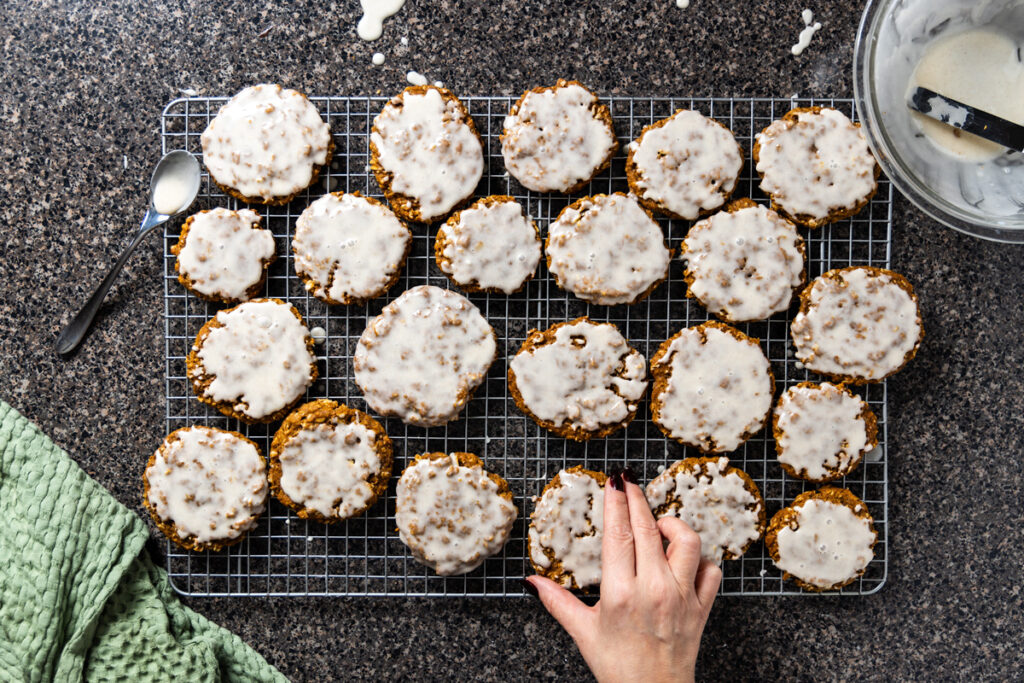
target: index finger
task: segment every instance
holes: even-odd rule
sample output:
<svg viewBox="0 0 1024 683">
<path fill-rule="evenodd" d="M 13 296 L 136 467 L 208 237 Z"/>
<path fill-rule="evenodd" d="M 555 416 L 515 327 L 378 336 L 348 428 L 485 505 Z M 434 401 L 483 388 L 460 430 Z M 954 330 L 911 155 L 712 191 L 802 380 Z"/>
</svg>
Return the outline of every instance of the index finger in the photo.
<svg viewBox="0 0 1024 683">
<path fill-rule="evenodd" d="M 628 505 L 621 476 L 617 474 L 610 475 L 605 485 L 602 544 L 602 588 L 605 581 L 620 585 L 632 580 L 635 576 L 635 560 L 633 535 L 630 523 Z"/>
<path fill-rule="evenodd" d="M 633 532 L 636 575 L 642 580 L 647 576 L 654 575 L 668 570 L 662 534 L 650 508 L 643 490 L 636 482 L 632 472 L 627 466 L 622 474 L 625 492 L 628 504 L 629 520 Z"/>
</svg>

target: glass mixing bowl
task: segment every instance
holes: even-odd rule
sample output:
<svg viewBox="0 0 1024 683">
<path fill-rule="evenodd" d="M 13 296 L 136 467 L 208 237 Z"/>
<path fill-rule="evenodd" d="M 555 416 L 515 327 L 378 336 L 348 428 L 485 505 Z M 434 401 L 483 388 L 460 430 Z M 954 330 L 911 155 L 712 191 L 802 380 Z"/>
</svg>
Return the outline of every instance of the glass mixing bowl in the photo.
<svg viewBox="0 0 1024 683">
<path fill-rule="evenodd" d="M 945 153 L 923 134 L 906 105 L 906 94 L 913 71 L 929 44 L 938 38 L 983 26 L 993 27 L 1024 43 L 1024 0 L 869 0 L 861 21 L 855 45 L 854 74 L 855 97 L 867 138 L 882 168 L 898 189 L 924 212 L 944 224 L 965 233 L 997 241 L 1024 243 L 1024 154 L 1009 151 L 983 163 L 961 161 Z"/>
</svg>

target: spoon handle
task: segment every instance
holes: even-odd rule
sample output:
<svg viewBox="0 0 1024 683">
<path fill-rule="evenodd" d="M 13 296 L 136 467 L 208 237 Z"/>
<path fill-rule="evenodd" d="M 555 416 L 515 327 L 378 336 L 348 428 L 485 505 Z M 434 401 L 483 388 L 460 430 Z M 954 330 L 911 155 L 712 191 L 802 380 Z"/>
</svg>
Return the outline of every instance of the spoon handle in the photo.
<svg viewBox="0 0 1024 683">
<path fill-rule="evenodd" d="M 152 214 L 147 214 L 143 221 L 142 227 L 133 240 L 122 253 L 114 265 L 82 308 L 64 329 L 59 336 L 56 342 L 56 350 L 59 355 L 68 354 L 78 346 L 91 326 L 96 315 L 108 292 L 130 256 L 137 246 L 153 229 L 167 220 L 169 216 L 158 216 L 164 220 L 150 218 Z"/>
</svg>

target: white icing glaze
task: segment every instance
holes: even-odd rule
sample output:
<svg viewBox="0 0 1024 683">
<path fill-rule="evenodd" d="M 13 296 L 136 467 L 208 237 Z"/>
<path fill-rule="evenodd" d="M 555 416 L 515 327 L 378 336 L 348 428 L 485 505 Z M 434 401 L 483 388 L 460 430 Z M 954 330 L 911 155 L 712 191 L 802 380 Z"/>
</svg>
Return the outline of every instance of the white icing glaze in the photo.
<svg viewBox="0 0 1024 683">
<path fill-rule="evenodd" d="M 374 495 L 367 479 L 381 471 L 381 462 L 375 450 L 376 436 L 374 431 L 357 422 L 346 424 L 322 424 L 302 429 L 286 442 L 279 456 L 281 468 L 280 487 L 292 501 L 329 517 L 345 519 L 363 509 Z"/>
<path fill-rule="evenodd" d="M 381 37 L 383 29 L 383 21 L 400 11 L 405 4 L 405 0 L 359 0 L 363 13 L 357 25 L 357 33 L 360 38 L 367 41 L 372 41 Z"/>
<path fill-rule="evenodd" d="M 690 0 L 676 0 L 676 6 L 681 9 L 685 9 L 689 7 L 690 3 Z"/>
<path fill-rule="evenodd" d="M 559 426 L 569 426 L 593 432 L 604 426 L 621 423 L 631 415 L 647 387 L 645 358 L 631 347 L 615 326 L 582 320 L 555 329 L 555 339 L 552 343 L 517 353 L 510 363 L 523 402 L 534 416 Z"/>
<path fill-rule="evenodd" d="M 809 310 L 796 314 L 791 326 L 796 356 L 809 369 L 819 372 L 877 381 L 898 369 L 921 338 L 921 329 L 916 301 L 887 274 L 874 275 L 864 267 L 838 273 L 839 281 L 829 277 L 819 277 L 810 285 Z"/>
<path fill-rule="evenodd" d="M 149 500 L 160 519 L 174 524 L 180 537 L 202 543 L 231 540 L 252 529 L 265 507 L 267 488 L 265 464 L 257 448 L 251 443 L 231 433 L 202 426 L 193 426 L 174 432 L 175 441 L 165 440 L 145 474 L 149 487 Z"/>
<path fill-rule="evenodd" d="M 197 213 L 193 218 L 184 244 L 177 256 L 178 271 L 188 276 L 193 289 L 205 295 L 232 301 L 243 301 L 249 298 L 248 290 L 260 281 L 263 276 L 265 265 L 275 254 L 275 243 L 272 231 L 260 228 L 261 216 L 247 208 L 236 212 L 222 207 Z"/>
<path fill-rule="evenodd" d="M 194 182 L 193 177 L 188 173 L 186 168 L 182 165 L 173 167 L 159 179 L 153 190 L 152 199 L 153 208 L 158 212 L 165 215 L 173 215 L 185 208 L 190 196 Z M 127 158 L 125 155 L 124 160 L 125 169 L 127 169 Z"/>
<path fill-rule="evenodd" d="M 779 559 L 775 564 L 781 569 L 809 584 L 822 588 L 827 588 L 852 578 L 868 565 L 873 557 L 873 544 L 877 536 L 867 519 L 859 517 L 847 506 L 817 499 L 809 499 L 797 509 L 796 529 L 787 526 L 777 533 Z"/>
<path fill-rule="evenodd" d="M 646 486 L 646 497 L 652 509 L 668 504 L 670 506 L 658 517 L 675 516 L 682 520 L 701 537 L 701 555 L 707 559 L 721 564 L 725 550 L 734 558 L 740 556 L 748 545 L 760 537 L 759 521 L 763 503 L 746 488 L 744 479 L 735 472 L 726 472 L 729 465 L 728 457 L 720 457 L 704 464 L 703 470 L 695 468 L 677 469 L 678 462 Z"/>
<path fill-rule="evenodd" d="M 680 110 L 671 117 L 665 125 L 649 129 L 634 143 L 630 145 L 631 157 L 640 177 L 634 182 L 642 197 L 657 203 L 671 212 L 689 220 L 696 219 L 701 213 L 715 209 L 722 205 L 726 195 L 732 192 L 743 165 L 742 152 L 731 131 L 696 111 Z"/>
<path fill-rule="evenodd" d="M 720 212 L 694 225 L 684 241 L 685 249 L 681 257 L 687 260 L 687 273 L 694 278 L 689 291 L 711 312 L 730 321 L 746 321 L 762 319 L 789 307 L 794 289 L 802 283 L 804 268 L 804 256 L 799 246 L 804 242 L 793 225 L 773 211 L 759 205 L 730 212 Z"/>
<path fill-rule="evenodd" d="M 350 300 L 364 300 L 380 295 L 402 266 L 412 235 L 408 228 L 385 206 L 353 194 L 334 195 L 329 194 L 321 197 L 308 206 L 297 219 L 292 246 L 295 256 L 295 272 L 312 280 L 305 283 L 307 289 L 318 298 L 346 303 Z"/>
<path fill-rule="evenodd" d="M 217 313 L 216 318 L 221 327 L 212 327 L 199 349 L 192 347 L 201 362 L 202 375 L 192 378 L 196 391 L 217 402 L 235 402 L 234 409 L 253 419 L 260 419 L 286 407 L 299 398 L 312 381 L 311 368 L 315 360 L 306 343 L 309 334 L 291 305 L 270 300 L 254 300 Z M 212 375 L 213 379 L 203 392 L 199 380 Z"/>
<path fill-rule="evenodd" d="M 544 551 L 549 551 L 568 574 L 560 578 L 562 585 L 571 586 L 573 578 L 578 588 L 599 584 L 601 580 L 601 551 L 603 527 L 604 490 L 592 476 L 563 470 L 558 474 L 559 486 L 547 490 L 537 503 L 532 516 L 528 535 L 530 557 L 539 566 L 546 569 L 553 564 Z"/>
<path fill-rule="evenodd" d="M 869 446 L 865 421 L 860 415 L 864 405 L 860 399 L 835 385 L 826 382 L 814 387 L 791 387 L 780 398 L 775 410 L 778 427 L 782 432 L 777 441 L 779 461 L 785 463 L 806 478 L 814 480 L 831 479 L 836 469 L 842 476 L 857 464 Z"/>
<path fill-rule="evenodd" d="M 555 275 L 558 285 L 584 300 L 601 305 L 612 305 L 630 303 L 667 275 L 672 253 L 665 245 L 662 229 L 643 209 L 634 197 L 620 194 L 585 197 L 578 205 L 566 207 L 549 227 L 546 248 L 550 270 Z"/>
<path fill-rule="evenodd" d="M 597 97 L 584 87 L 569 83 L 541 92 L 528 92 L 521 100 L 518 111 L 505 118 L 501 138 L 502 152 L 506 168 L 526 188 L 539 192 L 566 191 L 581 182 L 590 179 L 608 156 L 616 141 L 607 123 L 596 117 L 592 109 L 597 103 Z"/>
<path fill-rule="evenodd" d="M 325 341 L 327 337 L 327 333 L 325 329 L 320 326 L 316 326 L 309 331 L 313 339 L 315 344 L 321 344 Z"/>
<path fill-rule="evenodd" d="M 929 44 L 910 78 L 909 88 L 925 87 L 951 98 L 1019 124 L 1024 124 L 1024 63 L 1021 58 L 1020 38 L 1016 39 L 990 27 L 944 36 Z M 939 149 L 961 160 L 982 162 L 1003 155 L 1007 149 L 998 144 L 959 130 L 917 112 L 912 112 L 913 120 Z"/>
<path fill-rule="evenodd" d="M 384 308 L 381 314 L 371 321 L 359 340 L 353 359 L 355 379 L 371 408 L 382 415 L 396 415 L 409 424 L 428 427 L 444 424 L 456 418 L 473 391 L 482 381 L 495 356 L 496 342 L 493 330 L 475 306 L 462 295 L 424 284 L 408 290 Z"/>
<path fill-rule="evenodd" d="M 813 22 L 814 15 L 812 11 L 808 9 L 804 9 L 801 15 L 801 17 L 805 26 L 801 31 L 798 38 L 798 42 L 791 47 L 791 54 L 798 56 L 808 47 L 814 34 L 822 28 L 820 22 Z"/>
<path fill-rule="evenodd" d="M 819 113 L 801 112 L 797 114 L 797 122 L 782 120 L 775 121 L 759 135 L 760 149 L 756 170 L 763 175 L 760 186 L 763 191 L 771 195 L 777 204 L 791 215 L 825 219 L 833 210 L 853 207 L 873 192 L 876 185 L 874 173 L 875 162 L 861 130 L 836 109 L 824 108 Z"/>
<path fill-rule="evenodd" d="M 658 365 L 668 365 L 669 375 L 665 389 L 656 397 L 661 403 L 658 422 L 673 438 L 708 452 L 720 453 L 734 450 L 751 434 L 761 428 L 771 406 L 772 386 L 769 362 L 759 345 L 748 339 L 742 340 L 719 328 L 709 326 L 702 329 L 707 341 L 702 341 L 700 327 L 686 328 L 670 343 L 667 351 L 658 361 Z"/>
<path fill-rule="evenodd" d="M 450 222 L 443 224 L 439 231 L 447 240 L 442 254 L 449 261 L 439 261 L 439 267 L 461 285 L 474 285 L 487 289 L 494 289 L 510 294 L 518 290 L 536 269 L 541 255 L 541 242 L 536 228 L 519 203 L 513 200 L 494 203 L 489 205 L 477 204 L 460 212 L 458 220 L 454 225 Z"/>
<path fill-rule="evenodd" d="M 432 87 L 422 94 L 406 93 L 391 100 L 374 120 L 371 141 L 377 150 L 379 163 L 387 173 L 392 173 L 391 189 L 416 201 L 422 219 L 428 221 L 443 215 L 473 193 L 482 176 L 484 167 L 482 146 L 457 100 L 445 100 L 440 89 Z"/>
<path fill-rule="evenodd" d="M 376 66 L 380 66 L 384 64 L 386 60 L 385 55 L 379 52 L 377 52 L 372 55 L 372 64 Z"/>
<path fill-rule="evenodd" d="M 268 200 L 289 196 L 309 186 L 312 181 L 314 168 L 326 163 L 331 139 L 329 127 L 322 119 L 315 106 L 302 93 L 274 84 L 260 84 L 243 89 L 224 105 L 201 136 L 203 159 L 212 177 L 222 185 L 233 188 L 245 196 Z"/>
<path fill-rule="evenodd" d="M 518 511 L 513 503 L 500 495 L 498 486 L 481 467 L 459 466 L 455 453 L 447 458 L 421 458 L 405 469 L 397 485 L 395 519 L 401 538 L 418 561 L 431 567 L 440 575 L 454 575 L 466 573 L 478 567 L 485 559 L 501 550 L 509 536 Z"/>
</svg>

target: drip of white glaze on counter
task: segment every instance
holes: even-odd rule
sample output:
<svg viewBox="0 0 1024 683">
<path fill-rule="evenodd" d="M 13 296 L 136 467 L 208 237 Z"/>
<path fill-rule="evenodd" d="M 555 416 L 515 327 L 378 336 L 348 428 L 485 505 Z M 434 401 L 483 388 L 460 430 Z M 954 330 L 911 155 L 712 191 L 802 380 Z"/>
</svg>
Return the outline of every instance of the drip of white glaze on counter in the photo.
<svg viewBox="0 0 1024 683">
<path fill-rule="evenodd" d="M 405 0 L 359 0 L 363 13 L 357 25 L 357 34 L 362 40 L 371 41 L 378 39 L 382 35 L 383 27 L 383 21 L 400 11 L 405 4 Z"/>
<path fill-rule="evenodd" d="M 855 576 L 868 565 L 873 557 L 873 545 L 877 536 L 868 520 L 857 515 L 848 506 L 817 499 L 809 499 L 797 508 L 796 529 L 788 526 L 780 530 L 777 535 L 779 560 L 775 564 L 782 570 L 814 586 L 825 588 L 842 583 Z"/>
<path fill-rule="evenodd" d="M 328 124 L 324 122 L 315 106 L 302 93 L 273 84 L 261 84 L 246 88 L 230 99 L 220 110 L 201 136 L 203 160 L 214 179 L 222 185 L 233 188 L 245 196 L 269 199 L 289 196 L 310 185 L 315 167 L 326 163 L 331 137 Z"/>
<path fill-rule="evenodd" d="M 446 100 L 439 89 L 433 87 L 421 94 L 407 93 L 390 101 L 374 120 L 371 141 L 377 150 L 380 166 L 393 175 L 392 190 L 415 200 L 422 218 L 428 220 L 448 213 L 456 204 L 472 194 L 482 176 L 484 163 L 481 143 L 468 124 L 462 109 L 456 100 Z"/>
<path fill-rule="evenodd" d="M 474 285 L 487 289 L 494 289 L 510 294 L 518 290 L 537 268 L 541 255 L 541 242 L 536 228 L 519 203 L 513 200 L 479 204 L 459 212 L 457 223 L 447 222 L 438 230 L 447 238 L 442 254 L 447 261 L 442 260 L 438 265 L 460 285 Z"/>
<path fill-rule="evenodd" d="M 385 206 L 358 195 L 345 193 L 340 196 L 332 194 L 324 195 L 309 205 L 297 219 L 292 246 L 295 257 L 295 272 L 306 278 L 304 286 L 316 296 L 338 302 L 366 299 L 378 295 L 401 267 L 412 235 L 409 229 Z"/>
<path fill-rule="evenodd" d="M 518 353 L 510 363 L 522 401 L 534 416 L 559 426 L 570 426 L 589 431 L 625 421 L 636 409 L 635 402 L 641 398 L 647 387 L 645 358 L 630 346 L 615 326 L 584 320 L 556 327 L 553 342 Z"/>
<path fill-rule="evenodd" d="M 254 445 L 232 433 L 201 426 L 194 426 L 175 431 L 162 445 L 145 474 L 149 487 L 148 498 L 158 516 L 164 521 L 173 522 L 180 537 L 202 543 L 231 540 L 254 527 L 265 506 L 267 487 L 265 463 Z"/>
<path fill-rule="evenodd" d="M 834 210 L 853 207 L 873 192 L 876 184 L 874 173 L 875 161 L 860 128 L 842 113 L 834 109 L 822 108 L 820 112 L 799 112 L 796 120 L 777 120 L 759 134 L 760 150 L 756 170 L 762 174 L 761 189 L 772 196 L 779 206 L 792 215 L 824 219 Z"/>
<path fill-rule="evenodd" d="M 580 203 L 565 208 L 548 228 L 547 254 L 550 268 L 559 286 L 592 303 L 610 305 L 632 302 L 656 283 L 666 277 L 672 253 L 665 247 L 663 230 L 644 210 L 634 197 L 621 194 L 586 197 Z"/>
<path fill-rule="evenodd" d="M 812 283 L 807 310 L 796 315 L 791 326 L 796 358 L 813 371 L 877 381 L 900 368 L 921 337 L 921 326 L 916 300 L 886 273 L 876 274 L 864 267 L 850 270 L 826 273 Z"/>
<path fill-rule="evenodd" d="M 868 443 L 866 425 L 862 413 L 865 403 L 839 386 L 826 382 L 816 386 L 792 387 L 781 396 L 775 411 L 777 428 L 782 432 L 778 438 L 778 459 L 809 479 L 818 480 L 832 477 L 835 471 L 846 473 L 873 444 Z"/>
<path fill-rule="evenodd" d="M 731 131 L 696 111 L 679 110 L 664 125 L 650 128 L 636 141 L 630 144 L 630 157 L 639 175 L 636 183 L 644 198 L 656 202 L 670 211 L 689 220 L 696 219 L 701 213 L 715 209 L 722 205 L 725 196 L 732 192 L 743 165 L 743 154 Z"/>
<path fill-rule="evenodd" d="M 727 452 L 736 449 L 748 436 L 762 427 L 771 406 L 772 396 L 772 382 L 769 362 L 758 344 L 750 338 L 740 339 L 719 327 L 684 328 L 670 343 L 667 350 L 658 361 L 658 365 L 668 365 L 670 373 L 664 391 L 656 397 L 661 403 L 658 422 L 675 439 L 698 447 L 705 452 Z"/>
<path fill-rule="evenodd" d="M 372 320 L 360 338 L 353 359 L 355 379 L 371 408 L 382 415 L 396 415 L 407 423 L 422 426 L 435 426 L 447 423 L 457 416 L 473 391 L 482 381 L 495 356 L 496 342 L 493 330 L 476 307 L 466 298 L 454 292 L 423 284 L 408 290 L 384 308 L 381 314 Z"/>
<path fill-rule="evenodd" d="M 180 273 L 187 275 L 194 290 L 205 295 L 235 301 L 243 301 L 249 298 L 248 290 L 262 279 L 266 263 L 275 255 L 275 243 L 272 231 L 260 228 L 261 218 L 256 212 L 246 209 L 235 211 L 223 208 L 216 208 L 193 215 L 184 245 L 177 254 L 177 265 Z"/>
<path fill-rule="evenodd" d="M 701 538 L 701 554 L 705 559 L 721 564 L 725 550 L 734 558 L 739 557 L 748 545 L 760 537 L 760 513 L 763 507 L 761 501 L 747 489 L 745 480 L 734 471 L 729 471 L 729 458 L 721 457 L 694 468 L 683 468 L 680 462 L 673 464 L 668 471 L 661 474 L 646 486 L 646 497 L 652 509 L 668 506 L 658 517 L 674 516 L 683 520 Z"/>
<path fill-rule="evenodd" d="M 991 29 L 975 29 L 936 40 L 927 47 L 911 78 L 909 89 L 924 87 L 971 106 L 1024 126 L 1024 61 L 1021 56 L 1024 46 L 1004 33 Z M 995 158 L 1007 150 L 1003 146 L 954 128 L 913 110 L 912 116 L 930 140 L 941 150 L 960 160 L 982 162 Z"/>
<path fill-rule="evenodd" d="M 529 92 L 523 98 L 516 113 L 505 118 L 501 138 L 502 152 L 506 168 L 523 186 L 538 192 L 563 191 L 591 177 L 606 158 L 616 141 L 607 123 L 596 116 L 593 110 L 597 103 L 597 97 L 586 89 L 574 83 L 539 92 Z"/>
<path fill-rule="evenodd" d="M 441 576 L 464 574 L 477 568 L 485 559 L 501 550 L 509 536 L 518 511 L 513 503 L 499 493 L 499 487 L 480 466 L 468 467 L 460 465 L 455 454 L 440 458 L 421 458 L 405 469 L 397 485 L 395 521 L 401 538 L 418 561 L 431 567 Z"/>
<path fill-rule="evenodd" d="M 381 461 L 375 449 L 376 435 L 372 430 L 357 422 L 346 424 L 322 424 L 302 429 L 287 441 L 280 454 L 281 474 L 280 485 L 282 490 L 294 502 L 328 517 L 347 518 L 366 507 L 374 493 L 368 482 L 369 477 L 380 473 Z"/>
<path fill-rule="evenodd" d="M 709 311 L 730 321 L 746 321 L 762 319 L 789 307 L 794 289 L 803 282 L 804 257 L 800 247 L 803 242 L 794 225 L 768 208 L 759 205 L 728 212 L 723 211 L 694 225 L 684 240 L 685 250 L 680 257 L 687 261 L 687 274 L 694 279 L 689 290 Z"/>
<path fill-rule="evenodd" d="M 563 470 L 558 474 L 559 486 L 548 489 L 536 504 L 529 530 L 529 553 L 534 563 L 545 569 L 552 566 L 552 561 L 558 561 L 566 575 L 559 578 L 563 586 L 571 586 L 573 579 L 579 588 L 595 585 L 601 582 L 601 550 L 603 531 L 604 490 L 592 476 Z"/>
<path fill-rule="evenodd" d="M 381 66 L 385 63 L 386 59 L 384 54 L 379 52 L 375 52 L 372 56 L 371 60 L 373 65 L 377 66 Z"/>
<path fill-rule="evenodd" d="M 797 56 L 803 53 L 805 49 L 809 46 L 813 35 L 822 28 L 822 24 L 813 21 L 814 17 L 812 10 L 804 9 L 801 15 L 805 27 L 801 31 L 798 38 L 798 42 L 791 47 L 791 53 Z"/>
<path fill-rule="evenodd" d="M 220 326 L 211 328 L 200 348 L 196 352 L 204 375 L 214 378 L 203 392 L 198 377 L 194 381 L 197 390 L 217 402 L 236 402 L 235 410 L 254 419 L 260 419 L 286 407 L 301 396 L 311 382 L 311 371 L 315 359 L 307 346 L 308 330 L 300 321 L 291 305 L 268 300 L 255 300 L 217 313 L 216 319 Z"/>
<path fill-rule="evenodd" d="M 407 80 L 411 85 L 420 86 L 428 85 L 428 79 L 422 74 L 414 70 L 407 71 Z"/>
</svg>

